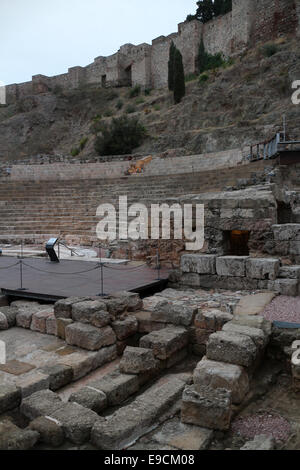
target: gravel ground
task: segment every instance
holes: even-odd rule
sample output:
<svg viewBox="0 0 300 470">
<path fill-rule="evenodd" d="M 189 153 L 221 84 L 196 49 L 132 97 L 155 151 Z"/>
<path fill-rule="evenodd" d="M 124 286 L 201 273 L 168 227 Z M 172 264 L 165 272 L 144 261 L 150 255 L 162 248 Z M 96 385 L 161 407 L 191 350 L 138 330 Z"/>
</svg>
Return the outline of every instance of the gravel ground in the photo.
<svg viewBox="0 0 300 470">
<path fill-rule="evenodd" d="M 263 311 L 262 315 L 267 319 L 271 321 L 280 321 L 294 323 L 300 323 L 300 297 L 277 296 Z"/>
<path fill-rule="evenodd" d="M 241 436 L 245 438 L 252 439 L 257 435 L 264 434 L 271 436 L 278 442 L 285 442 L 288 438 L 291 433 L 291 427 L 288 421 L 282 417 L 278 415 L 267 413 L 260 413 L 252 415 L 238 418 L 232 423 L 232 429 L 234 433 Z"/>
</svg>

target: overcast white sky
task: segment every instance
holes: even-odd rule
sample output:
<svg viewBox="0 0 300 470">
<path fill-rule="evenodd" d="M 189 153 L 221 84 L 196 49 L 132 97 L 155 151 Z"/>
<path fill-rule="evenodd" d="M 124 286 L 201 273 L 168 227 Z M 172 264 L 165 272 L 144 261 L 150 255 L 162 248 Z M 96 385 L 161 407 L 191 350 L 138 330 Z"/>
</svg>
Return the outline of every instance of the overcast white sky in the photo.
<svg viewBox="0 0 300 470">
<path fill-rule="evenodd" d="M 32 75 L 41 74 L 49 76 L 67 72 L 68 67 L 79 65 L 84 66 L 92 62 L 94 58 L 101 55 L 105 56 L 116 52 L 122 44 L 129 43 L 138 44 L 144 42 L 151 43 L 151 40 L 161 35 L 167 35 L 177 30 L 177 23 L 184 21 L 187 15 L 196 11 L 196 0 L 39 0 L 0 0 L 0 80 L 7 84 L 23 82 L 30 80 Z"/>
</svg>

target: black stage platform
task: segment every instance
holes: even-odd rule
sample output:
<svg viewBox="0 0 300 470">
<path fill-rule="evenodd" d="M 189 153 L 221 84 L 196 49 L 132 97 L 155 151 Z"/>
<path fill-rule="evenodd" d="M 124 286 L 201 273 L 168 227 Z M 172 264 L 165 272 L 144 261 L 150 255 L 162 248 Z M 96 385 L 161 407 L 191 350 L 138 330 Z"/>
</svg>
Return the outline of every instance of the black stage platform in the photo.
<svg viewBox="0 0 300 470">
<path fill-rule="evenodd" d="M 14 297 L 27 298 L 49 301 L 55 301 L 59 299 L 74 296 L 95 296 L 123 290 L 137 292 L 142 296 L 148 295 L 165 287 L 167 282 L 168 270 L 161 270 L 159 277 L 157 270 L 152 269 L 145 265 L 139 267 L 127 265 L 105 264 L 103 268 L 103 289 L 101 279 L 101 267 L 96 261 L 63 260 L 59 263 L 54 263 L 42 258 L 24 258 L 20 266 L 20 259 L 13 257 L 2 257 L 0 259 L 0 287 L 3 293 Z"/>
</svg>

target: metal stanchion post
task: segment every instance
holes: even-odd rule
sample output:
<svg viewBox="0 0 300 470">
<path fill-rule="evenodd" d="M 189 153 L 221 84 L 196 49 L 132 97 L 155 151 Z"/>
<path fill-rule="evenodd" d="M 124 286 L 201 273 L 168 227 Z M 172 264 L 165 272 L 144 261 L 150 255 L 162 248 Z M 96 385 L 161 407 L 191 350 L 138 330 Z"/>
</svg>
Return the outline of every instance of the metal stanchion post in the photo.
<svg viewBox="0 0 300 470">
<path fill-rule="evenodd" d="M 21 241 L 21 254 L 19 263 L 20 267 L 20 288 L 17 290 L 22 291 L 28 290 L 27 289 L 23 287 L 23 238 Z"/>
</svg>

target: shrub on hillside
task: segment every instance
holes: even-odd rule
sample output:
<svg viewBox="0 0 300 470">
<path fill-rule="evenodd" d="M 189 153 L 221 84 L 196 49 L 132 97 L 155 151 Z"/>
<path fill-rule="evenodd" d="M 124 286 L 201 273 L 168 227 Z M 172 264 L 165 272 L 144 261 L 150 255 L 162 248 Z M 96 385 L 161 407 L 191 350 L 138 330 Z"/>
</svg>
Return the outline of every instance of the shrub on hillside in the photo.
<svg viewBox="0 0 300 470">
<path fill-rule="evenodd" d="M 264 45 L 261 49 L 261 53 L 266 57 L 270 57 L 277 53 L 278 51 L 278 47 L 277 45 L 273 43 L 271 43 Z"/>
<path fill-rule="evenodd" d="M 141 92 L 141 88 L 140 85 L 138 85 L 134 86 L 130 91 L 129 94 L 129 98 L 133 98 L 139 96 Z"/>
<path fill-rule="evenodd" d="M 136 119 L 130 119 L 126 116 L 113 119 L 111 123 L 103 128 L 102 135 L 97 137 L 95 143 L 95 151 L 100 155 L 123 155 L 132 153 L 133 149 L 141 145 L 146 135 L 146 130 L 142 124 Z"/>
</svg>

